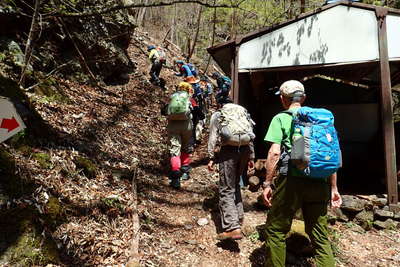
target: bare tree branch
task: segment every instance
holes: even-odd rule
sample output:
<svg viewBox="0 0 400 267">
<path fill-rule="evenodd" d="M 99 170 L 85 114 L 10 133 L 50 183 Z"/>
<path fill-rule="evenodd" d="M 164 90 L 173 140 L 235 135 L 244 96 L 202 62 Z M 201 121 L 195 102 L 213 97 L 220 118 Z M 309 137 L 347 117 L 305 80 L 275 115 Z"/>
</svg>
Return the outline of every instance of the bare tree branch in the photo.
<svg viewBox="0 0 400 267">
<path fill-rule="evenodd" d="M 24 59 L 24 65 L 22 69 L 20 79 L 19 81 L 19 85 L 24 87 L 25 78 L 26 70 L 29 65 L 31 59 L 33 48 L 33 42 L 36 37 L 36 33 L 37 23 L 39 15 L 39 9 L 41 2 L 41 0 L 36 0 L 35 4 L 34 13 L 32 19 L 31 26 L 26 45 Z"/>
<path fill-rule="evenodd" d="M 66 33 L 73 44 L 78 54 L 79 60 L 80 58 L 80 63 L 83 70 L 87 73 L 88 73 L 93 83 L 95 83 L 97 86 L 98 84 L 97 80 L 87 64 L 87 63 L 82 53 L 79 48 L 74 39 L 70 33 L 64 22 L 62 18 L 61 18 L 59 19 L 58 19 L 64 28 Z"/>
<path fill-rule="evenodd" d="M 196 3 L 205 7 L 214 8 L 238 8 L 243 1 L 236 4 L 210 4 L 206 2 L 199 0 L 175 0 L 166 2 L 162 1 L 158 1 L 151 3 L 146 4 L 142 3 L 135 3 L 128 5 L 118 5 L 100 10 L 96 11 L 89 12 L 75 13 L 63 13 L 57 12 L 47 16 L 68 17 L 84 17 L 101 15 L 115 11 L 126 9 L 134 8 L 153 7 L 170 6 L 175 4 L 184 3 Z"/>
</svg>

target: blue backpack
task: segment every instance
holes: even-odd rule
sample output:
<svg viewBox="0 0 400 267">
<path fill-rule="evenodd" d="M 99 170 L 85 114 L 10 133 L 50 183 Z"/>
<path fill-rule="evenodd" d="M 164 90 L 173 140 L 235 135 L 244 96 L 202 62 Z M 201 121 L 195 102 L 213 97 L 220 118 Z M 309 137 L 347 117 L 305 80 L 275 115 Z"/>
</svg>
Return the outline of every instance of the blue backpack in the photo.
<svg viewBox="0 0 400 267">
<path fill-rule="evenodd" d="M 289 111 L 284 112 L 293 115 L 292 130 L 292 148 L 290 154 L 290 166 L 294 168 L 304 176 L 315 178 L 325 178 L 336 172 L 342 165 L 342 160 L 338 137 L 334 124 L 334 116 L 329 110 L 321 108 L 302 107 L 295 112 Z"/>
<path fill-rule="evenodd" d="M 226 86 L 230 86 L 231 84 L 231 79 L 229 77 L 225 76 L 222 77 L 222 78 L 224 82 L 225 85 L 226 83 Z"/>
<path fill-rule="evenodd" d="M 198 75 L 197 71 L 194 65 L 195 64 L 189 63 L 187 63 L 187 65 L 194 76 L 197 77 Z"/>
</svg>

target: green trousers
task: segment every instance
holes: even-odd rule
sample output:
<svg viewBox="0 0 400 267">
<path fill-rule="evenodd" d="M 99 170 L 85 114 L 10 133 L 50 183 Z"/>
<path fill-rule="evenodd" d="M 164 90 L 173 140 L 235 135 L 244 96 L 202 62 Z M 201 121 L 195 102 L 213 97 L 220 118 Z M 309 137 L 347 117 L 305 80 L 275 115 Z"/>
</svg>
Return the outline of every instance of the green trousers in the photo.
<svg viewBox="0 0 400 267">
<path fill-rule="evenodd" d="M 327 219 L 327 205 L 330 198 L 330 185 L 325 181 L 315 180 L 308 178 L 281 176 L 276 180 L 276 188 L 273 193 L 272 206 L 267 218 L 266 233 L 267 238 L 266 243 L 267 256 L 265 266 L 271 266 L 276 267 L 285 266 L 286 256 L 286 246 L 285 239 L 287 234 L 290 230 L 293 217 L 298 209 L 302 209 L 305 225 L 305 231 L 309 236 L 316 253 L 315 260 L 318 267 L 328 267 L 335 266 L 335 262 L 332 251 L 330 242 L 328 238 Z"/>
</svg>

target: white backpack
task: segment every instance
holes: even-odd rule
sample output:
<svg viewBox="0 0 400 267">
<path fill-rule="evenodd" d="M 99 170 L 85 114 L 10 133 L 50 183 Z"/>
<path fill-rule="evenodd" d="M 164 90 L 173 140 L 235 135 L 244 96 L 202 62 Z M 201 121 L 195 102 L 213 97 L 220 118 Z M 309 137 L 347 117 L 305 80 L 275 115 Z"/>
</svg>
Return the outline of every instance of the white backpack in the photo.
<svg viewBox="0 0 400 267">
<path fill-rule="evenodd" d="M 253 131 L 253 127 L 255 124 L 251 119 L 249 114 L 245 108 L 239 105 L 231 103 L 227 103 L 220 110 L 221 114 L 220 119 L 220 123 L 221 127 L 220 132 L 223 144 L 234 146 L 238 146 L 247 145 L 255 138 Z"/>
<path fill-rule="evenodd" d="M 159 56 L 158 59 L 158 61 L 162 62 L 160 63 L 165 63 L 166 61 L 166 54 L 165 52 L 161 47 L 157 47 L 157 51 Z"/>
</svg>

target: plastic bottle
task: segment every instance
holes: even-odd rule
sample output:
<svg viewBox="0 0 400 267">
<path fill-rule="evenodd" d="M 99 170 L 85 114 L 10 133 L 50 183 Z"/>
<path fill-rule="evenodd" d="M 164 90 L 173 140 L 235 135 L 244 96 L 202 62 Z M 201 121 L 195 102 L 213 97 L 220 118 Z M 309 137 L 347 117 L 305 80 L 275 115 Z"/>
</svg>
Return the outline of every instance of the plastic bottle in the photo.
<svg viewBox="0 0 400 267">
<path fill-rule="evenodd" d="M 293 143 L 297 141 L 295 140 L 297 140 L 302 137 L 301 130 L 300 128 L 296 128 L 295 127 L 294 132 L 292 136 L 292 139 Z"/>
</svg>

